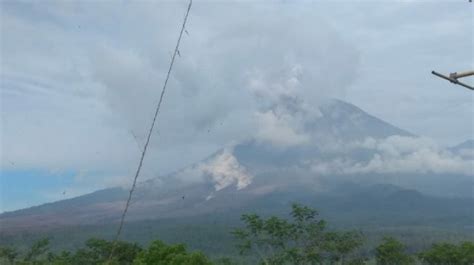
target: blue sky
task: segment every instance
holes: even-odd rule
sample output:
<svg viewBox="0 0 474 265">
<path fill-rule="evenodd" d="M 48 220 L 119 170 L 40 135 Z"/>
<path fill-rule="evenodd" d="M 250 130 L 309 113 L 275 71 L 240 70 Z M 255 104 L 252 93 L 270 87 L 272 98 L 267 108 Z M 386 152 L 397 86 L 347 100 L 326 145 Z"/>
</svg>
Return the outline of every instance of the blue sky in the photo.
<svg viewBox="0 0 474 265">
<path fill-rule="evenodd" d="M 66 172 L 59 174 L 52 174 L 51 172 L 11 170 L 12 171 L 1 171 L 2 176 L 0 184 L 1 196 L 1 208 L 5 210 L 24 208 L 30 206 L 32 201 L 56 200 L 69 197 L 66 192 L 75 184 L 73 179 L 74 173 L 70 172 Z"/>
<path fill-rule="evenodd" d="M 253 136 L 254 132 L 265 132 L 262 106 L 274 103 L 267 86 L 285 89 L 280 93 L 300 96 L 309 105 L 317 105 L 324 99 L 334 97 L 345 100 L 401 128 L 429 138 L 443 146 L 453 145 L 472 137 L 474 131 L 473 116 L 473 93 L 433 77 L 430 72 L 436 70 L 443 73 L 474 69 L 473 7 L 465 1 L 300 1 L 218 2 L 194 1 L 187 30 L 173 74 L 149 155 L 146 160 L 143 179 L 162 175 L 200 160 L 226 144 Z M 100 188 L 129 184 L 161 84 L 163 80 L 187 2 L 139 1 L 134 2 L 90 1 L 64 2 L 60 1 L 24 2 L 1 1 L 1 44 L 0 94 L 1 100 L 1 212 L 83 194 Z M 281 76 L 289 77 L 289 82 L 280 87 Z M 474 84 L 474 78 L 465 80 Z"/>
</svg>

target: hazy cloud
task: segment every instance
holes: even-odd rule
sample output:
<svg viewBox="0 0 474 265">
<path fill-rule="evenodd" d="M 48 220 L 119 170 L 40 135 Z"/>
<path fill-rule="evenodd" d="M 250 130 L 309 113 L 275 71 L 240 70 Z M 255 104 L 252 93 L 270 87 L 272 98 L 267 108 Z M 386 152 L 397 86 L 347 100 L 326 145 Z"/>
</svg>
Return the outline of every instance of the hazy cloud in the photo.
<svg viewBox="0 0 474 265">
<path fill-rule="evenodd" d="M 379 139 L 367 138 L 365 141 L 347 144 L 343 152 L 347 153 L 359 148 L 365 149 L 373 153 L 367 161 L 362 162 L 358 159 L 346 155 L 341 158 L 329 161 L 320 160 L 311 162 L 311 168 L 315 173 L 323 175 L 335 174 L 348 175 L 373 173 L 384 174 L 390 174 L 394 173 L 407 174 L 427 173 L 438 174 L 451 174 L 474 175 L 474 160 L 470 159 L 466 159 L 443 148 L 439 147 L 436 143 L 429 139 L 416 137 L 392 136 L 385 139 Z"/>
<path fill-rule="evenodd" d="M 309 135 L 302 131 L 301 125 L 296 122 L 290 114 L 284 114 L 278 115 L 272 111 L 268 111 L 263 113 L 257 112 L 255 115 L 256 122 L 258 126 L 255 136 L 257 140 L 269 143 L 278 147 L 283 147 L 307 144 L 310 139 Z"/>
</svg>

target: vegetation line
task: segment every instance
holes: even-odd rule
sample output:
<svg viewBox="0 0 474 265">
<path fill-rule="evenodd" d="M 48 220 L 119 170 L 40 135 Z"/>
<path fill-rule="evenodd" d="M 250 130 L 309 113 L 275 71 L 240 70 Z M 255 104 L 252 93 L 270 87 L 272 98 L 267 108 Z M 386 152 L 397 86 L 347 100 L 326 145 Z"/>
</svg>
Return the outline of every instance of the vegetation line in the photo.
<svg viewBox="0 0 474 265">
<path fill-rule="evenodd" d="M 325 220 L 320 218 L 318 213 L 315 209 L 299 204 L 293 203 L 289 219 L 276 216 L 263 217 L 254 213 L 242 215 L 243 225 L 233 230 L 234 239 L 233 244 L 238 252 L 227 252 L 230 256 L 215 252 L 213 257 L 199 250 L 190 250 L 183 244 L 172 244 L 156 239 L 144 247 L 137 243 L 122 241 L 112 242 L 97 238 L 90 238 L 85 242 L 85 246 L 71 251 L 50 251 L 48 237 L 35 242 L 28 248 L 21 251 L 10 245 L 0 246 L 0 264 L 11 265 L 81 265 L 85 264 L 102 265 L 107 261 L 112 245 L 116 244 L 116 255 L 105 264 L 114 265 L 241 265 L 248 264 L 271 265 L 470 265 L 474 264 L 474 241 L 444 242 L 435 242 L 430 246 L 425 245 L 421 248 L 416 250 L 394 237 L 387 236 L 369 243 L 361 232 L 353 230 L 341 230 L 329 228 Z"/>
</svg>

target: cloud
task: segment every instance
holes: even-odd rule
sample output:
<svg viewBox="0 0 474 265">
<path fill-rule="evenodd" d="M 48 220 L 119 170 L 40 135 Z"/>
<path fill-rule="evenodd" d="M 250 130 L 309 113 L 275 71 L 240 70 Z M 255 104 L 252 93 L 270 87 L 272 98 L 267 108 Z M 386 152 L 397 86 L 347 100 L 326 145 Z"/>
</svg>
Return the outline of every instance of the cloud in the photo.
<svg viewBox="0 0 474 265">
<path fill-rule="evenodd" d="M 396 156 L 384 156 L 380 154 L 375 154 L 371 160 L 365 165 L 356 164 L 352 168 L 348 170 L 348 173 L 400 173 L 420 173 L 425 174 L 429 173 L 438 174 L 450 173 L 454 174 L 473 175 L 473 161 L 466 161 L 458 157 L 445 154 L 435 150 L 423 149 L 418 151 L 404 155 Z"/>
<path fill-rule="evenodd" d="M 321 115 L 317 106 L 327 95 L 321 94 L 320 97 L 310 100 L 302 100 L 308 89 L 308 85 L 303 86 L 301 81 L 303 73 L 303 67 L 298 64 L 293 64 L 284 69 L 280 69 L 276 72 L 266 71 L 255 71 L 249 74 L 249 78 L 247 87 L 254 96 L 259 104 L 258 108 L 253 116 L 256 124 L 256 131 L 254 137 L 257 141 L 269 143 L 277 147 L 282 148 L 306 144 L 310 143 L 310 135 L 305 132 L 304 127 L 305 123 Z"/>
<path fill-rule="evenodd" d="M 413 1 L 408 4 L 403 5 L 396 1 L 358 3 L 357 6 L 333 4 L 335 10 L 321 15 L 325 17 L 337 17 L 350 16 L 353 23 L 340 19 L 334 20 L 333 27 L 345 31 L 353 25 L 358 24 L 347 37 L 357 45 L 362 58 L 357 79 L 346 92 L 345 98 L 368 112 L 401 128 L 407 129 L 415 134 L 430 137 L 445 145 L 451 145 L 472 137 L 474 130 L 472 119 L 474 114 L 473 97 L 463 88 L 443 81 L 430 73 L 433 69 L 447 74 L 462 69 L 473 69 L 472 57 L 474 57 L 472 23 L 474 14 L 467 1 L 452 2 L 448 1 Z M 356 12 L 359 8 L 367 11 L 363 13 Z"/>
<path fill-rule="evenodd" d="M 474 149 L 470 148 L 463 148 L 458 150 L 457 149 L 457 154 L 459 154 L 462 158 L 467 159 L 474 160 Z"/>
<path fill-rule="evenodd" d="M 256 137 L 260 140 L 282 147 L 307 143 L 309 138 L 302 130 L 304 120 L 318 115 L 317 105 L 329 97 L 340 95 L 355 77 L 358 57 L 357 52 L 324 22 L 316 18 L 305 18 L 321 26 L 310 31 L 302 26 L 301 17 L 294 15 L 303 11 L 274 4 L 264 6 L 239 4 L 231 7 L 245 12 L 245 19 L 231 15 L 224 16 L 220 11 L 228 6 L 212 5 L 205 11 L 198 5 L 193 12 L 188 29 L 190 33 L 183 40 L 180 54 L 173 71 L 158 122 L 159 137 L 153 137 L 151 146 L 155 155 L 165 149 L 177 157 L 176 144 L 185 149 L 200 143 L 204 146 L 201 157 L 182 155 L 182 166 L 196 161 L 230 142 Z M 105 100 L 111 108 L 133 132 L 143 138 L 153 112 L 153 108 L 161 88 L 163 73 L 169 61 L 169 54 L 166 50 L 147 47 L 139 51 L 109 42 L 92 59 L 93 79 L 103 85 Z M 150 38 L 151 43 L 172 43 L 171 39 L 146 35 L 142 39 Z M 285 21 L 266 15 L 267 7 L 287 17 Z M 339 49 L 339 53 L 327 56 L 328 49 Z M 337 71 L 332 71 L 331 67 L 342 64 Z M 222 20 L 219 24 L 208 24 L 216 20 Z M 207 14 L 205 19 L 201 16 L 203 11 Z M 305 40 L 294 43 L 295 38 Z M 158 161 L 157 168 L 162 167 Z"/>
<path fill-rule="evenodd" d="M 295 98 L 302 95 L 303 90 L 301 86 L 301 79 L 303 72 L 302 66 L 298 64 L 290 65 L 289 69 L 281 69 L 277 72 L 264 71 L 260 70 L 255 70 L 248 74 L 249 78 L 247 87 L 258 99 L 270 108 L 274 105 L 282 102 L 286 98 Z"/>
<path fill-rule="evenodd" d="M 69 168 L 80 170 L 121 171 L 125 176 L 134 171 L 136 157 L 145 138 L 161 88 L 186 4 L 129 3 L 125 5 L 112 5 L 105 3 L 51 3 L 47 10 L 36 4 L 3 4 L 2 15 L 2 79 L 9 81 L 2 83 L 2 130 L 3 143 L 2 160 L 13 160 L 24 167 L 35 168 Z M 258 137 L 280 146 L 305 143 L 307 138 L 301 130 L 301 121 L 309 110 L 325 98 L 341 95 L 355 77 L 358 52 L 324 21 L 297 6 L 268 3 L 264 5 L 248 3 L 216 4 L 202 2 L 194 4 L 187 29 L 189 33 L 183 39 L 179 57 L 173 70 L 145 165 L 159 176 L 196 162 L 230 142 L 251 138 L 258 132 Z M 312 30 L 302 25 L 318 24 Z M 273 135 L 272 130 L 281 131 L 281 135 Z M 327 56 L 335 48 L 339 53 Z M 18 52 L 18 46 L 28 53 Z M 121 175 L 114 172 L 110 176 Z"/>
<path fill-rule="evenodd" d="M 424 137 L 414 137 L 394 135 L 381 140 L 371 138 L 367 138 L 361 142 L 356 142 L 350 145 L 351 148 L 360 148 L 373 149 L 382 153 L 388 156 L 399 156 L 404 154 L 408 154 L 419 151 L 424 149 L 442 151 L 438 144 L 431 139 Z"/>
<path fill-rule="evenodd" d="M 272 111 L 268 111 L 263 113 L 259 112 L 255 113 L 255 118 L 258 125 L 255 137 L 258 141 L 266 142 L 272 144 L 277 147 L 284 147 L 301 145 L 309 143 L 310 137 L 309 135 L 302 131 L 297 131 L 295 129 L 299 127 L 300 130 L 302 129 L 300 124 L 295 124 L 293 117 L 288 114 L 283 114 L 278 116 Z"/>
<path fill-rule="evenodd" d="M 347 154 L 357 149 L 363 149 L 368 150 L 373 153 L 367 161 L 361 161 L 356 157 L 349 156 L 347 155 L 331 161 L 318 160 L 309 164 L 314 173 L 322 175 L 340 174 L 341 175 L 351 175 L 375 173 L 380 174 L 458 174 L 470 176 L 474 175 L 474 160 L 470 159 L 465 159 L 461 156 L 452 153 L 440 147 L 431 140 L 426 138 L 398 136 L 391 136 L 385 139 L 378 139 L 368 138 L 361 142 L 357 142 L 347 145 L 343 151 Z"/>
</svg>

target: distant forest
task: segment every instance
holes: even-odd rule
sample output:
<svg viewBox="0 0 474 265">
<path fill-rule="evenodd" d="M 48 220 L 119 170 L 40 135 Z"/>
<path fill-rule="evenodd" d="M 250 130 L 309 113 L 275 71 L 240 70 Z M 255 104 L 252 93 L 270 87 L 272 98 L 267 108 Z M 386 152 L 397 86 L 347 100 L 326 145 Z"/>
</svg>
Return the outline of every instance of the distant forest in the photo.
<svg viewBox="0 0 474 265">
<path fill-rule="evenodd" d="M 211 253 L 207 250 L 188 249 L 185 244 L 166 243 L 158 239 L 151 242 L 145 246 L 127 241 L 112 241 L 95 238 L 87 239 L 84 245 L 71 250 L 55 250 L 50 248 L 50 238 L 44 238 L 34 241 L 27 247 L 8 245 L 0 246 L 0 264 L 54 264 L 58 265 L 75 264 L 115 264 L 200 265 L 262 264 L 267 265 L 275 265 L 296 264 L 300 265 L 313 264 L 325 265 L 330 264 L 346 265 L 367 264 L 394 265 L 422 264 L 437 265 L 474 265 L 474 241 L 459 241 L 452 244 L 452 238 L 444 242 L 438 242 L 418 251 L 409 248 L 403 241 L 403 234 L 397 237 L 385 236 L 376 244 L 361 231 L 352 230 L 330 229 L 327 222 L 320 218 L 317 211 L 309 207 L 293 203 L 289 219 L 274 216 L 262 217 L 256 214 L 244 214 L 241 218 L 243 225 L 231 231 L 233 251 L 228 250 L 221 253 Z M 203 233 L 202 241 L 208 240 Z"/>
</svg>

